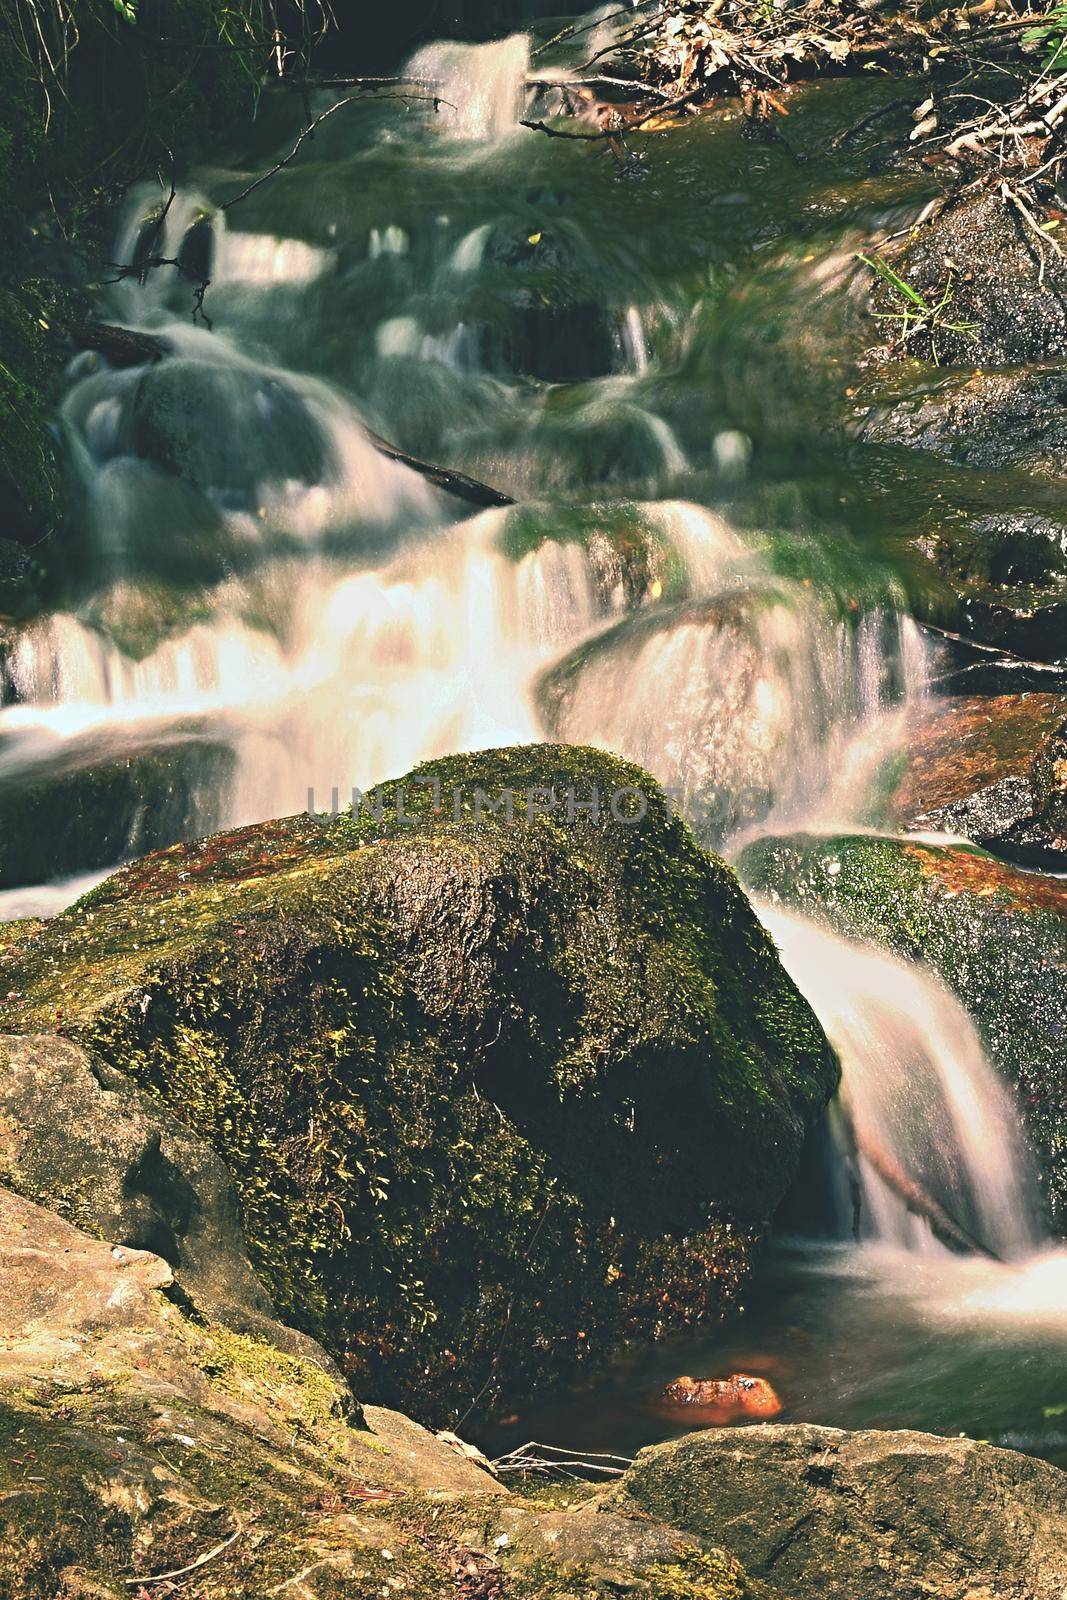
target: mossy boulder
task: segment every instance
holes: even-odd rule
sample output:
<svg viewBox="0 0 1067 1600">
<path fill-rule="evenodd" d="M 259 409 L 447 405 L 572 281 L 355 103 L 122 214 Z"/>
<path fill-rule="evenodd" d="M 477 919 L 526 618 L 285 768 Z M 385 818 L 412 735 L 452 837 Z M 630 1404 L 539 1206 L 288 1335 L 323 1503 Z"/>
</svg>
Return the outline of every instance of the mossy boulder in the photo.
<svg viewBox="0 0 1067 1600">
<path fill-rule="evenodd" d="M 233 1171 L 251 1256 L 281 1312 L 324 1341 L 368 1397 L 403 1396 L 420 1414 L 444 1417 L 607 1352 L 626 1329 L 650 1332 L 728 1309 L 748 1271 L 753 1243 L 791 1178 L 806 1131 L 837 1084 L 837 1062 L 729 870 L 700 849 L 647 774 L 606 754 L 563 747 L 537 746 L 433 762 L 368 797 L 355 816 L 290 818 L 168 850 L 127 867 L 37 934 L 0 953 L 4 1025 L 21 1031 L 61 1029 L 169 1103 Z"/>
<path fill-rule="evenodd" d="M 976 1021 L 991 1059 L 1017 1093 L 1021 1114 L 1040 1162 L 1049 1209 L 1055 1226 L 1067 1232 L 1067 953 L 1067 886 L 1060 880 L 1014 869 L 973 848 L 936 846 L 905 839 L 870 836 L 820 837 L 800 834 L 759 840 L 742 851 L 738 870 L 753 890 L 802 911 L 846 935 L 874 942 L 902 956 L 923 961 L 959 998 Z"/>
<path fill-rule="evenodd" d="M 918 832 L 942 832 L 960 835 L 993 852 L 1029 864 L 1060 865 L 1067 850 L 1067 694 L 1033 694 L 936 698 L 909 719 L 906 745 L 885 776 L 887 791 L 878 808 L 882 820 Z"/>
</svg>

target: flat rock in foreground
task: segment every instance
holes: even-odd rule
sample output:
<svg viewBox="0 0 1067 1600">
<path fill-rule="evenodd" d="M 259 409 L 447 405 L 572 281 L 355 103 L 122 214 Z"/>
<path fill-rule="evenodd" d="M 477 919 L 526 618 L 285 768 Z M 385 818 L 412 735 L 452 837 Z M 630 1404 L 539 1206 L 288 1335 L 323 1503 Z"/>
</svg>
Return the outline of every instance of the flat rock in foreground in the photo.
<svg viewBox="0 0 1067 1600">
<path fill-rule="evenodd" d="M 944 1439 L 914 1432 L 844 1431 L 807 1424 L 707 1431 L 643 1451 L 614 1499 L 695 1535 L 711 1534 L 754 1575 L 806 1600 L 1063 1600 L 1067 1584 L 1067 1475 L 1052 1465 L 966 1439 Z"/>
</svg>

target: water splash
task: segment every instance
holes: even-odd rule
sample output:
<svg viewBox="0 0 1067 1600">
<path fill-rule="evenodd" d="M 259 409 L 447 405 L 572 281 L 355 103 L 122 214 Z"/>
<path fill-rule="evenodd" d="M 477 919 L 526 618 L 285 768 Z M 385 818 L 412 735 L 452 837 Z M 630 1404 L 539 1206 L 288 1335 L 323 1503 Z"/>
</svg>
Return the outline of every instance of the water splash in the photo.
<svg viewBox="0 0 1067 1600">
<path fill-rule="evenodd" d="M 529 39 L 519 34 L 497 41 L 475 45 L 442 40 L 420 48 L 407 62 L 405 74 L 430 87 L 440 101 L 435 123 L 451 140 L 482 143 L 502 141 L 516 130 L 525 100 L 525 83 L 529 62 Z"/>
</svg>

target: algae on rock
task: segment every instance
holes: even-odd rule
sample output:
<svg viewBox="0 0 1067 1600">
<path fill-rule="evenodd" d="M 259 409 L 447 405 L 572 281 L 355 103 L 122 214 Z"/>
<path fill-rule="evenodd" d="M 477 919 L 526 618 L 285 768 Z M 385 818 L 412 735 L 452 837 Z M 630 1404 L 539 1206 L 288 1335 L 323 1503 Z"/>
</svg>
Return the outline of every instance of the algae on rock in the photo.
<svg viewBox="0 0 1067 1600">
<path fill-rule="evenodd" d="M 323 1341 L 367 1398 L 403 1399 L 418 1415 L 445 1418 L 604 1354 L 628 1331 L 649 1333 L 729 1309 L 747 1273 L 754 1243 L 790 1181 L 806 1131 L 836 1086 L 838 1063 L 729 870 L 697 845 L 646 773 L 601 752 L 535 745 L 433 762 L 368 797 L 355 817 L 285 819 L 168 850 L 125 868 L 60 917 L 1 955 L 8 1028 L 63 1030 L 166 1101 L 225 1160 L 236 1182 L 250 1252 L 281 1313 Z"/>
</svg>

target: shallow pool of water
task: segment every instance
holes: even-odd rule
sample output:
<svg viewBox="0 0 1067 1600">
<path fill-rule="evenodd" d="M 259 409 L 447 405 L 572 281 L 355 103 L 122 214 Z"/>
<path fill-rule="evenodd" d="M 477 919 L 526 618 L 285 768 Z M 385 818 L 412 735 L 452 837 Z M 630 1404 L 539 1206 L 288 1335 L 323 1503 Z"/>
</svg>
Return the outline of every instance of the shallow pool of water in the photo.
<svg viewBox="0 0 1067 1600">
<path fill-rule="evenodd" d="M 766 1263 L 742 1316 L 720 1330 L 674 1336 L 622 1355 L 602 1378 L 588 1385 L 542 1396 L 515 1418 L 478 1433 L 478 1442 L 494 1456 L 532 1439 L 574 1450 L 628 1454 L 708 1424 L 697 1411 L 663 1405 L 664 1385 L 679 1376 L 722 1377 L 739 1372 L 768 1378 L 783 1403 L 779 1422 L 809 1422 L 846 1428 L 912 1428 L 947 1435 L 962 1435 L 1041 1456 L 1067 1468 L 1067 1251 L 1050 1251 L 1016 1267 L 939 1253 L 923 1257 L 867 1246 L 779 1243 Z"/>
</svg>

